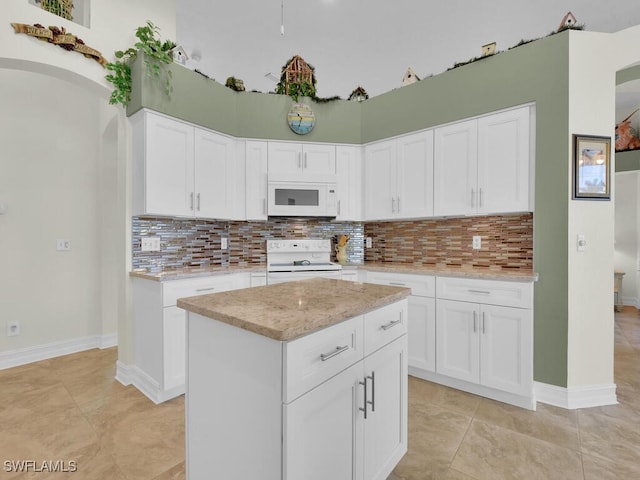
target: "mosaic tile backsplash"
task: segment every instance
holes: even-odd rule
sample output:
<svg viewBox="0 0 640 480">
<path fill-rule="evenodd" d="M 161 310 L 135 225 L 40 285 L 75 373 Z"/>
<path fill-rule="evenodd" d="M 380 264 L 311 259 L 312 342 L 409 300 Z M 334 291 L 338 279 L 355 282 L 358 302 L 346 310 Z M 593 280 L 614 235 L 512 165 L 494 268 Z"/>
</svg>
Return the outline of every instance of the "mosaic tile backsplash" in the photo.
<svg viewBox="0 0 640 480">
<path fill-rule="evenodd" d="M 164 217 L 134 217 L 132 225 L 133 247 L 133 268 L 160 271 L 186 267 L 244 265 L 266 265 L 266 238 L 330 238 L 335 242 L 342 233 L 350 236 L 347 249 L 349 263 L 361 263 L 365 261 L 445 266 L 467 266 L 531 270 L 533 265 L 533 214 L 435 219 L 407 221 L 360 223 L 283 219 L 260 222 L 233 222 L 168 218 Z M 141 252 L 141 239 L 145 236 L 158 236 L 161 240 L 161 252 Z M 473 235 L 482 236 L 482 249 L 471 250 Z M 220 245 L 222 236 L 228 237 L 229 249 L 222 251 Z M 373 248 L 364 250 L 365 237 L 371 237 Z"/>
<path fill-rule="evenodd" d="M 533 213 L 526 214 L 453 218 L 390 222 L 367 223 L 365 227 L 365 237 L 372 237 L 372 248 L 365 251 L 365 261 L 378 262 L 387 262 L 434 266 L 468 266 L 501 269 L 533 269 Z M 481 236 L 482 248 L 478 250 L 472 250 L 472 236 Z"/>
</svg>

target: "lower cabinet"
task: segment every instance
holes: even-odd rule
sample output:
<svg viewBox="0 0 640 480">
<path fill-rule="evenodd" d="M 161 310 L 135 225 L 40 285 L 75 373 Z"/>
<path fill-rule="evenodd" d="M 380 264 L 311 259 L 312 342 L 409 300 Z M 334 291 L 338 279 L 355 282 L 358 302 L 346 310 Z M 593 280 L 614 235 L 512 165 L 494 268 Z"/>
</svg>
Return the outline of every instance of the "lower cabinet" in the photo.
<svg viewBox="0 0 640 480">
<path fill-rule="evenodd" d="M 133 329 L 134 359 L 128 375 L 131 383 L 155 403 L 161 403 L 184 393 L 186 364 L 185 346 L 186 312 L 176 306 L 177 298 L 213 293 L 248 287 L 250 283 L 249 275 L 244 273 L 234 273 L 186 279 L 156 281 L 137 277 L 133 277 L 133 302 L 134 320 Z"/>
<path fill-rule="evenodd" d="M 263 480 L 386 480 L 407 450 L 407 301 L 403 300 L 288 342 L 280 342 L 192 313 L 188 314 L 188 353 L 189 357 L 186 404 L 187 478 L 193 480 L 204 478 L 259 478 Z"/>
</svg>

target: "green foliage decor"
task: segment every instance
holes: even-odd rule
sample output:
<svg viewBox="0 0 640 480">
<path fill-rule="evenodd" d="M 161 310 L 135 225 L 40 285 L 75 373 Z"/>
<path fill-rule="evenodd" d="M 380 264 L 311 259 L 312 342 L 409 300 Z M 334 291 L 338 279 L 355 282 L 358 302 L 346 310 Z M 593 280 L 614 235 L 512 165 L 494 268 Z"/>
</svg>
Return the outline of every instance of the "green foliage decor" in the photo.
<svg viewBox="0 0 640 480">
<path fill-rule="evenodd" d="M 162 68 L 162 64 L 171 64 L 173 60 L 171 50 L 177 45 L 172 41 L 168 40 L 162 41 L 158 38 L 158 27 L 148 20 L 146 25 L 138 28 L 135 35 L 138 39 L 134 46 L 126 50 L 115 52 L 116 61 L 106 64 L 105 68 L 111 72 L 104 78 L 115 86 L 109 101 L 110 104 L 122 104 L 125 108 L 131 100 L 132 83 L 130 63 L 136 58 L 139 51 L 144 53 L 144 60 L 147 75 L 160 81 L 165 92 L 169 97 L 173 90 L 171 83 L 172 74 L 170 70 Z"/>
</svg>

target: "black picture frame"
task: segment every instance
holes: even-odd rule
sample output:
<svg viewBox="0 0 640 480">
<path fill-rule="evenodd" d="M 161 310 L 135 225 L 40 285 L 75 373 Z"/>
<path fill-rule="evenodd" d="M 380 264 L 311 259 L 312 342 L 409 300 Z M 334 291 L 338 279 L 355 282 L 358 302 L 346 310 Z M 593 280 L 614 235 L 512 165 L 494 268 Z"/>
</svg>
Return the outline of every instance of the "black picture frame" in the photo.
<svg viewBox="0 0 640 480">
<path fill-rule="evenodd" d="M 610 200 L 611 196 L 611 137 L 573 134 L 573 193 L 572 198 L 578 200 Z"/>
</svg>

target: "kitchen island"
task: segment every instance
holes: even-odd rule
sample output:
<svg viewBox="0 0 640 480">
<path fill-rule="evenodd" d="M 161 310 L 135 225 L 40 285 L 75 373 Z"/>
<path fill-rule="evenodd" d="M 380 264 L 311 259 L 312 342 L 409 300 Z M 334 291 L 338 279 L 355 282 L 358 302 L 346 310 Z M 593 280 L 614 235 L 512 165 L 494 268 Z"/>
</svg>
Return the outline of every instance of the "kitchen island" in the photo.
<svg viewBox="0 0 640 480">
<path fill-rule="evenodd" d="M 203 478 L 287 480 L 302 479 L 386 479 L 407 449 L 407 299 L 410 289 L 314 277 L 307 280 L 179 299 L 178 307 L 187 310 L 186 458 L 187 478 L 193 480 Z"/>
</svg>

